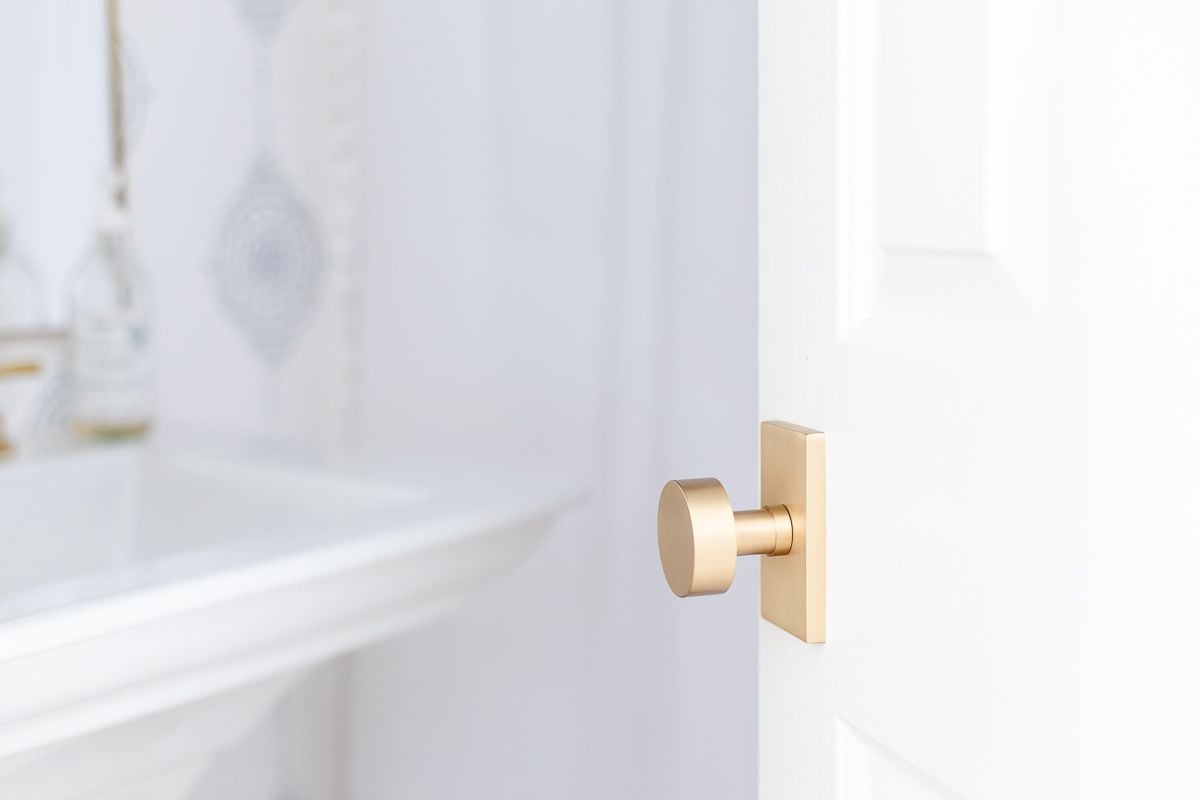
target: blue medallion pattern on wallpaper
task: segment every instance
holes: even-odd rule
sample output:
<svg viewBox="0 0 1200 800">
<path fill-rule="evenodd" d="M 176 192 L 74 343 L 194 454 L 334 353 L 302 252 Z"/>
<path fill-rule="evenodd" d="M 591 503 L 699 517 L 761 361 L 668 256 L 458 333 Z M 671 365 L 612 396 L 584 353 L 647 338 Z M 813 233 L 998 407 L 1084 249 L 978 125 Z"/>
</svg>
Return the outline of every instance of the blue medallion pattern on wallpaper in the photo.
<svg viewBox="0 0 1200 800">
<path fill-rule="evenodd" d="M 257 116 L 259 152 L 223 217 L 218 233 L 212 275 L 224 310 L 268 367 L 280 366 L 319 303 L 325 264 L 320 233 L 315 215 L 293 187 L 272 154 L 271 133 L 270 44 L 298 0 L 233 0 L 250 32 L 258 38 L 259 58 L 255 74 L 262 113 Z"/>
<path fill-rule="evenodd" d="M 220 230 L 213 272 L 222 304 L 232 321 L 239 326 L 265 362 L 274 365 L 280 363 L 315 308 L 319 298 L 323 266 L 321 246 L 315 219 L 267 154 L 258 158 L 225 216 Z"/>
<path fill-rule="evenodd" d="M 270 40 L 282 26 L 287 14 L 299 0 L 234 0 L 241 12 L 249 29 L 264 40 Z"/>
</svg>

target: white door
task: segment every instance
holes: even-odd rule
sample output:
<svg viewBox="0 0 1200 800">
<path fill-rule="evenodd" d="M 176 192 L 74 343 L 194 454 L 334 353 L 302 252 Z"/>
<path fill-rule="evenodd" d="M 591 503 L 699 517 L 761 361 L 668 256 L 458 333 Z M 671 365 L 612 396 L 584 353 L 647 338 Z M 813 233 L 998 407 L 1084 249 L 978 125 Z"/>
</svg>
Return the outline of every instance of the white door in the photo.
<svg viewBox="0 0 1200 800">
<path fill-rule="evenodd" d="M 919 798 L 1200 798 L 1200 153 L 1200 5 L 1162 0 L 763 0 L 760 4 L 760 414 L 828 431 L 827 643 L 810 646 L 760 621 L 760 788 L 762 797 L 912 800 Z"/>
</svg>

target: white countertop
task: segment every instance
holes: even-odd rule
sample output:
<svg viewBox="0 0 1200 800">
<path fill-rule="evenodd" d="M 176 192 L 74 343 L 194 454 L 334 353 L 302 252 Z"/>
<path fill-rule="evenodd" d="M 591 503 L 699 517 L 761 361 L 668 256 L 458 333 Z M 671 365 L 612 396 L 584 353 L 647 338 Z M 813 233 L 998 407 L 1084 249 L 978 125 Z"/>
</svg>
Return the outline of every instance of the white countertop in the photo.
<svg viewBox="0 0 1200 800">
<path fill-rule="evenodd" d="M 568 481 L 519 471 L 424 463 L 398 458 L 313 455 L 235 439 L 172 433 L 129 444 L 41 448 L 0 464 L 0 683 L 29 690 L 0 698 L 0 757 L 119 722 L 355 649 L 451 609 L 493 575 L 515 563 L 579 495 Z"/>
</svg>

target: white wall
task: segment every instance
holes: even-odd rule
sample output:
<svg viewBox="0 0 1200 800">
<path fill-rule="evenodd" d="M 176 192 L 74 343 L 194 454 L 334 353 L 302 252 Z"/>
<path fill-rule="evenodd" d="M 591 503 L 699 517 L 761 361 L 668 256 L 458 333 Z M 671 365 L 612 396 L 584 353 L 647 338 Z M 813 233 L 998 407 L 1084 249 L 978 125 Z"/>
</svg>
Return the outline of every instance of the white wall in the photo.
<svg viewBox="0 0 1200 800">
<path fill-rule="evenodd" d="M 359 424 L 364 446 L 570 470 L 590 487 L 591 499 L 532 561 L 453 620 L 355 657 L 351 667 L 347 774 L 351 797 L 751 797 L 755 790 L 756 582 L 748 563 L 726 597 L 678 602 L 666 588 L 658 565 L 654 521 L 658 489 L 668 477 L 715 473 L 726 480 L 736 503 L 753 504 L 756 485 L 753 4 L 523 0 L 446 4 L 374 1 L 366 4 L 366 237 L 363 414 Z"/>
<path fill-rule="evenodd" d="M 310 800 L 326 800 L 340 781 L 356 800 L 404 797 L 748 798 L 755 793 L 756 564 L 745 564 L 729 596 L 680 602 L 668 592 L 658 566 L 654 522 L 658 489 L 671 476 L 722 476 L 739 506 L 754 503 L 756 486 L 753 4 L 703 4 L 681 0 L 461 0 L 309 0 L 291 6 L 269 42 L 252 36 L 245 11 L 269 6 L 241 0 L 202 4 L 132 0 L 125 3 L 127 44 L 138 67 L 139 130 L 132 150 L 133 202 L 140 251 L 156 285 L 161 413 L 166 421 L 329 442 L 351 433 L 363 447 L 572 471 L 591 492 L 590 499 L 529 563 L 451 621 L 356 657 L 344 671 L 327 670 L 212 770 L 196 798 L 278 795 L 286 783 Z M 220 235 L 264 140 L 322 231 L 324 275 L 315 311 L 280 364 L 254 346 L 252 326 L 223 305 L 213 266 Z M 338 39 L 360 43 L 365 82 L 358 102 L 355 71 Z M 344 191 L 362 163 L 361 218 Z M 366 115 L 361 129 L 344 113 L 353 104 Z M 328 736 L 344 716 L 342 742 Z"/>
</svg>

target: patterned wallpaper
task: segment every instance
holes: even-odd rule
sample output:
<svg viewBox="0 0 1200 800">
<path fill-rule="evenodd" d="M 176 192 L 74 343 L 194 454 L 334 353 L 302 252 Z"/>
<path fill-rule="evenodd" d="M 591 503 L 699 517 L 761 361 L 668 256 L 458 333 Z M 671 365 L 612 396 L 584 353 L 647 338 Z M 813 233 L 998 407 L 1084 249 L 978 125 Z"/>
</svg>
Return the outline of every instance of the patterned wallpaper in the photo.
<svg viewBox="0 0 1200 800">
<path fill-rule="evenodd" d="M 320 300 L 321 284 L 325 266 L 321 242 L 314 213 L 297 194 L 268 152 L 257 157 L 226 211 L 217 238 L 212 276 L 229 320 L 239 328 L 266 365 L 276 366 L 286 358 Z"/>
<path fill-rule="evenodd" d="M 126 102 L 135 248 L 152 284 L 159 417 L 165 421 L 329 444 L 345 444 L 354 438 L 359 402 L 357 259 L 360 107 L 358 0 L 123 0 L 122 68 Z M 23 434 L 65 427 L 69 384 L 61 355 L 41 359 L 50 367 L 34 385 L 0 388 L 10 427 Z M 68 233 L 53 255 L 51 295 L 63 296 L 65 276 L 89 242 L 96 181 L 89 174 L 66 200 L 84 223 Z M 0 342 L 0 355 L 16 357 L 9 342 Z"/>
<path fill-rule="evenodd" d="M 199 426 L 217 426 L 324 443 L 347 442 L 356 412 L 354 319 L 357 315 L 354 273 L 357 189 L 356 0 L 223 0 L 201 3 L 125 0 L 126 82 L 131 102 L 131 192 L 138 247 L 155 284 L 160 406 L 163 416 Z"/>
<path fill-rule="evenodd" d="M 266 364 L 276 367 L 288 354 L 319 301 L 325 261 L 315 213 L 288 180 L 272 151 L 271 62 L 266 52 L 256 58 L 253 77 L 262 107 L 256 117 L 257 154 L 249 165 L 246 176 L 230 202 L 219 230 L 212 275 L 229 319 L 238 326 Z M 235 0 L 248 30 L 255 36 L 257 49 L 269 51 L 278 32 L 287 24 L 289 13 L 297 0 Z"/>
</svg>

